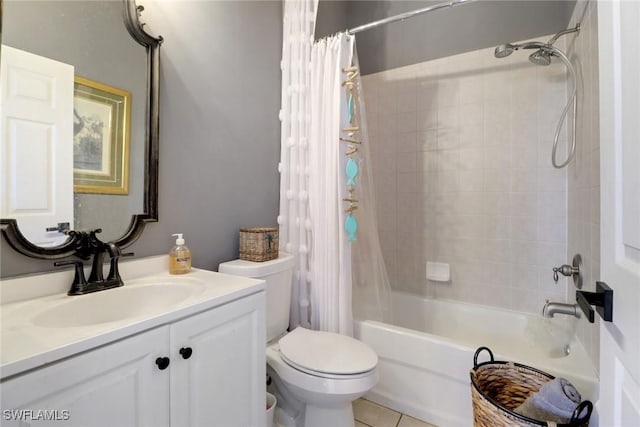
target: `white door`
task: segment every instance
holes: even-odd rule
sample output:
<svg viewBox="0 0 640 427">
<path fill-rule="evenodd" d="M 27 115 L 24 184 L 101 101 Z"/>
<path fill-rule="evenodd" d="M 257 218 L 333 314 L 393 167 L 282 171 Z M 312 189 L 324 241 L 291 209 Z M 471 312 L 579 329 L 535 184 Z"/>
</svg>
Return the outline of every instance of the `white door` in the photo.
<svg viewBox="0 0 640 427">
<path fill-rule="evenodd" d="M 171 425 L 187 427 L 259 427 L 265 425 L 266 373 L 266 360 L 265 356 L 266 338 L 264 315 L 265 305 L 265 292 L 256 294 L 188 318 L 171 325 Z"/>
<path fill-rule="evenodd" d="M 158 357 L 168 357 L 168 327 L 161 327 L 67 359 L 2 382 L 2 395 L 0 400 L 2 411 L 2 426 L 11 427 L 37 426 L 66 427 L 150 427 L 169 426 L 170 399 L 169 395 L 170 371 L 175 359 L 170 359 L 170 365 L 161 370 L 157 362 Z"/>
<path fill-rule="evenodd" d="M 614 290 L 613 322 L 600 321 L 600 398 L 598 411 L 601 427 L 640 427 L 640 2 L 633 0 L 605 0 L 598 2 L 600 83 L 601 217 L 601 278 Z"/>
<path fill-rule="evenodd" d="M 41 246 L 53 246 L 63 243 L 67 236 L 57 231 L 47 232 L 47 228 L 66 222 L 73 228 L 73 114 L 74 70 L 73 66 L 2 45 L 0 64 L 0 217 L 17 219 L 20 229 L 30 241 Z"/>
</svg>

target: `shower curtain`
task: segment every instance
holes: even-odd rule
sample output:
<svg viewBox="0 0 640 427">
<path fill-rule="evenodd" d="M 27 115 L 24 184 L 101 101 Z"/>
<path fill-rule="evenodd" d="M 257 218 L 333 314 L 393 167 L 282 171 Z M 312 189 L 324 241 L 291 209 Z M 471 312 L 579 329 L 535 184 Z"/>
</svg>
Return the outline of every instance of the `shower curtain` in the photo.
<svg viewBox="0 0 640 427">
<path fill-rule="evenodd" d="M 299 326 L 351 335 L 353 330 L 353 312 L 369 319 L 383 320 L 389 306 L 390 289 L 378 239 L 371 179 L 366 124 L 359 75 L 352 79 L 356 90 L 350 105 L 344 83 L 349 74 L 344 70 L 357 69 L 354 35 L 341 34 L 320 40 L 312 45 L 317 0 L 285 0 L 283 59 L 282 124 L 280 213 L 278 220 L 280 227 L 280 249 L 294 255 L 296 259 L 296 269 L 293 280 L 290 328 Z M 345 126 L 349 126 L 350 111 L 355 114 L 359 130 L 352 139 L 360 139 L 357 156 L 353 156 L 360 172 L 349 183 L 356 193 L 349 193 L 347 172 L 347 151 L 355 146 L 341 143 Z M 357 210 L 352 213 L 358 224 L 358 231 L 350 234 L 344 229 L 347 218 L 345 199 L 357 198 Z"/>
<path fill-rule="evenodd" d="M 346 155 L 346 145 L 340 143 L 343 128 L 348 124 L 345 87 L 341 84 L 347 79 L 343 70 L 351 66 L 354 37 L 340 34 L 316 42 L 312 48 L 311 67 L 311 126 L 309 154 L 310 210 L 313 242 L 311 259 L 313 276 L 311 291 L 311 324 L 314 329 L 336 332 L 347 335 L 353 335 L 351 250 L 351 243 L 344 228 L 346 217 L 342 200 L 348 197 L 345 173 Z"/>
<path fill-rule="evenodd" d="M 309 89 L 310 85 L 310 61 L 318 0 L 285 0 L 283 15 L 283 51 L 281 64 L 282 76 L 282 89 L 280 119 L 281 123 L 281 158 L 279 166 L 280 176 L 280 212 L 278 217 L 279 231 L 279 250 L 294 255 L 295 263 L 292 287 L 290 313 L 290 329 L 300 326 L 310 328 L 310 313 L 309 290 L 311 279 L 309 267 L 311 232 L 311 222 L 309 217 L 308 146 L 310 119 Z"/>
<path fill-rule="evenodd" d="M 391 307 L 391 287 L 383 256 L 379 237 L 376 211 L 377 207 L 374 189 L 371 155 L 371 146 L 369 142 L 364 98 L 366 94 L 362 86 L 360 76 L 354 80 L 356 87 L 356 114 L 359 122 L 361 139 L 363 143 L 360 148 L 360 175 L 358 191 L 359 209 L 358 219 L 359 227 L 358 241 L 352 246 L 352 275 L 353 309 L 355 318 L 382 321 L 390 321 L 392 316 Z M 359 69 L 357 52 L 354 41 L 353 64 Z"/>
</svg>

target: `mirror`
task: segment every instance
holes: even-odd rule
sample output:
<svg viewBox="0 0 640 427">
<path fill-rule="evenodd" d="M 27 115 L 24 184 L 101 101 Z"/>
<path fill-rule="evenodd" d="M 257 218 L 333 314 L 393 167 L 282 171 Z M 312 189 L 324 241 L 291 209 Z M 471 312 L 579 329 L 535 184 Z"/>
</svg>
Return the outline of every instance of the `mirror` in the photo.
<svg viewBox="0 0 640 427">
<path fill-rule="evenodd" d="M 120 136 L 119 145 L 113 144 L 119 151 L 110 158 L 102 156 L 104 164 L 122 164 L 118 175 L 123 178 L 116 192 L 100 184 L 78 185 L 79 170 L 78 149 L 74 154 L 74 169 L 75 181 L 72 206 L 74 219 L 65 241 L 51 247 L 40 245 L 21 229 L 22 219 L 1 218 L 2 233 L 13 248 L 25 255 L 38 258 L 57 259 L 78 253 L 84 231 L 103 229 L 96 237 L 103 241 L 113 241 L 121 247 L 127 247 L 139 237 L 146 222 L 157 221 L 159 47 L 163 38 L 152 36 L 145 32 L 139 18 L 144 9 L 132 0 L 42 1 L 0 0 L 2 16 L 2 44 L 73 66 L 76 85 L 74 101 L 74 134 L 78 128 L 77 123 L 88 123 L 79 112 L 79 88 L 86 89 L 91 96 L 112 96 L 119 89 L 128 94 L 130 102 L 128 133 L 125 127 L 127 115 L 123 113 L 123 122 L 116 123 L 121 132 L 111 132 Z M 31 162 L 16 161 L 15 170 L 28 170 Z M 78 76 L 89 80 L 88 86 L 79 86 Z M 125 105 L 123 94 L 117 105 Z M 78 146 L 78 137 L 69 143 Z M 114 121 L 108 116 L 107 122 L 112 126 Z"/>
</svg>

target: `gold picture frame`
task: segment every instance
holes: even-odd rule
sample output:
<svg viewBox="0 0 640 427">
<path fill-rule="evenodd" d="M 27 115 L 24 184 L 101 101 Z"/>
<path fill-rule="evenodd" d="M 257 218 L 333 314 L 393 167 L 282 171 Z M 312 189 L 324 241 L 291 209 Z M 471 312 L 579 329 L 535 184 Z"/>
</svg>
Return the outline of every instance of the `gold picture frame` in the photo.
<svg viewBox="0 0 640 427">
<path fill-rule="evenodd" d="M 129 193 L 129 151 L 131 103 L 131 96 L 130 92 L 82 77 L 76 76 L 74 80 L 74 193 L 88 193 L 124 195 Z"/>
</svg>

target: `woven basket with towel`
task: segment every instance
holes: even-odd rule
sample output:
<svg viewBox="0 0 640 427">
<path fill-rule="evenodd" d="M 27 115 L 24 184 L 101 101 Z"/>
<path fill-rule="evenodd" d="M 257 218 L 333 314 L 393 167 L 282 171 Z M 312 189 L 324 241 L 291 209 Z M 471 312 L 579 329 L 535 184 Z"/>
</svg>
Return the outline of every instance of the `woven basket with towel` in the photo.
<svg viewBox="0 0 640 427">
<path fill-rule="evenodd" d="M 472 400 L 474 419 L 474 427 L 525 427 L 536 426 L 559 427 L 587 427 L 594 407 L 590 401 L 581 401 L 580 393 L 564 378 L 557 378 L 534 368 L 516 363 L 504 361 L 494 361 L 493 353 L 486 347 L 479 347 L 474 356 L 474 368 L 470 371 Z M 490 361 L 478 363 L 478 355 L 484 351 L 488 352 Z"/>
</svg>

